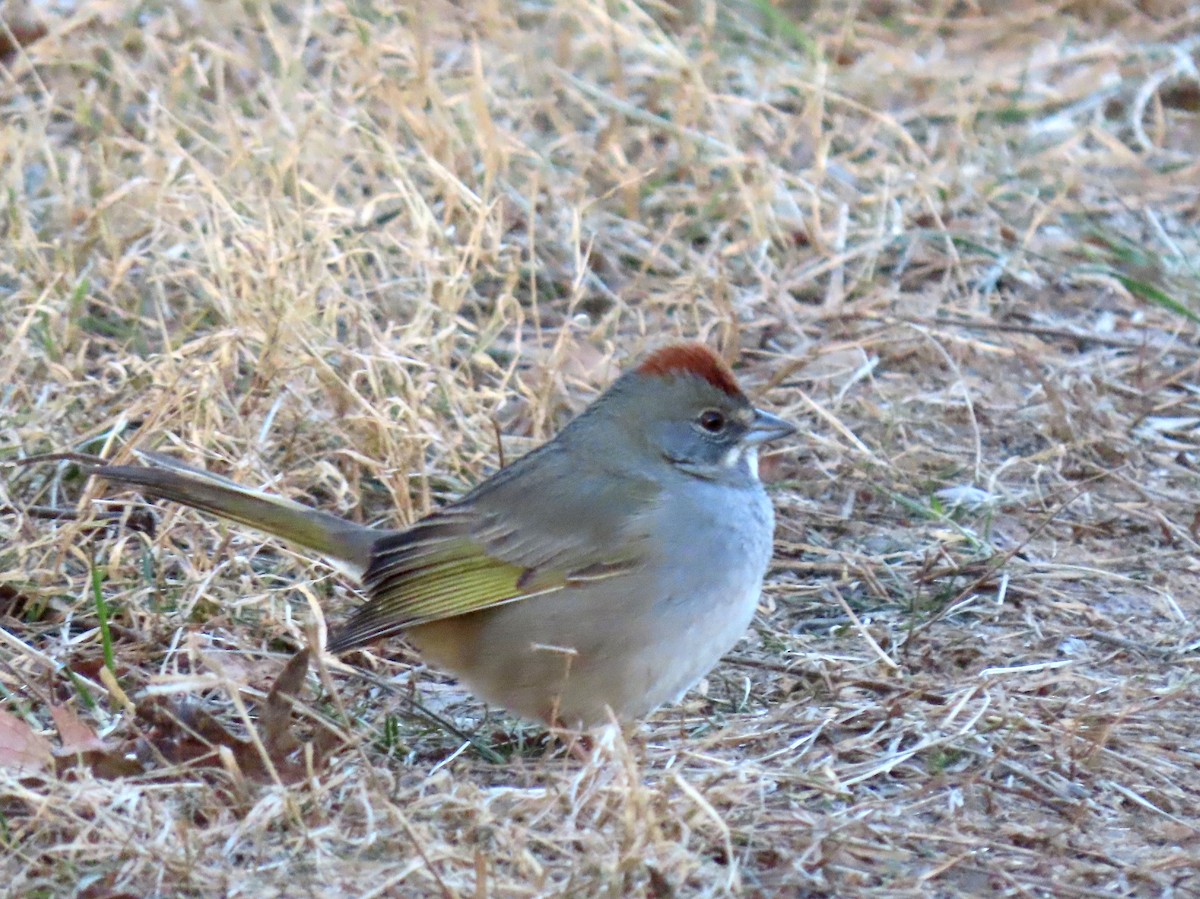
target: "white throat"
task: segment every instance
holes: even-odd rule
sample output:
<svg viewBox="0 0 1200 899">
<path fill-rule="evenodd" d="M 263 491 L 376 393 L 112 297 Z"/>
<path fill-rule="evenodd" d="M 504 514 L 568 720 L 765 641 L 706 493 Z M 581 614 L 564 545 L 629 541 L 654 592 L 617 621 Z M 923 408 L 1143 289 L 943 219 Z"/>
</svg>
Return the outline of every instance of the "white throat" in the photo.
<svg viewBox="0 0 1200 899">
<path fill-rule="evenodd" d="M 759 481 L 758 445 L 747 446 L 739 445 L 731 448 L 722 459 L 722 466 L 728 469 L 744 468 L 752 480 Z"/>
<path fill-rule="evenodd" d="M 750 446 L 745 449 L 743 456 L 748 472 L 753 480 L 759 481 L 759 471 L 758 446 Z"/>
</svg>

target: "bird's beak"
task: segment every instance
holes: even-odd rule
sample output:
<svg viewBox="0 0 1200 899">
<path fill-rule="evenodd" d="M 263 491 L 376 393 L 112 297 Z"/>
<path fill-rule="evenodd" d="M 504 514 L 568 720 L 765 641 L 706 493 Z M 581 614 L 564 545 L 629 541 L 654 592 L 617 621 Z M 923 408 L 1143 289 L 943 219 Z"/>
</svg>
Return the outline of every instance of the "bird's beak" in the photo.
<svg viewBox="0 0 1200 899">
<path fill-rule="evenodd" d="M 796 426 L 772 414 L 755 408 L 755 413 L 748 430 L 743 438 L 744 442 L 750 445 L 755 446 L 784 438 L 796 432 Z"/>
</svg>

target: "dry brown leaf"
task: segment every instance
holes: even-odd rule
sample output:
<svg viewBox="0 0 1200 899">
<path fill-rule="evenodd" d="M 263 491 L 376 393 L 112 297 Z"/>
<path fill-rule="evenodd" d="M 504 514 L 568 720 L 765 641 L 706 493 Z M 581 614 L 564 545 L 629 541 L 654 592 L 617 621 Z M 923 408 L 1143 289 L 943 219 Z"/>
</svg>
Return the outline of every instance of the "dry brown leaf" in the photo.
<svg viewBox="0 0 1200 899">
<path fill-rule="evenodd" d="M 51 744 L 22 720 L 0 708 L 0 767 L 22 771 L 33 772 L 43 770 L 53 762 L 53 754 Z"/>
<path fill-rule="evenodd" d="M 104 752 L 106 747 L 102 739 L 66 705 L 51 705 L 50 710 L 60 737 L 61 747 L 55 751 L 55 755 L 70 755 L 94 752 Z"/>
<path fill-rule="evenodd" d="M 270 690 L 262 714 L 262 724 L 264 743 L 273 760 L 278 764 L 283 762 L 286 756 L 301 745 L 292 732 L 291 700 L 296 697 L 303 685 L 309 662 L 309 650 L 306 648 L 296 653 L 278 677 Z"/>
<path fill-rule="evenodd" d="M 144 700 L 138 707 L 138 717 L 147 722 L 146 737 L 150 745 L 169 763 L 225 767 L 222 754 L 248 779 L 262 783 L 274 782 L 276 775 L 285 783 L 293 783 L 309 775 L 309 763 L 301 750 L 305 744 L 293 734 L 292 701 L 303 685 L 309 662 L 309 650 L 303 650 L 294 656 L 275 681 L 261 710 L 260 721 L 261 746 L 266 750 L 266 759 L 255 741 L 237 736 L 203 708 L 193 702 L 169 702 L 157 697 Z M 323 729 L 312 743 L 312 768 L 318 768 L 337 742 L 336 735 Z"/>
</svg>

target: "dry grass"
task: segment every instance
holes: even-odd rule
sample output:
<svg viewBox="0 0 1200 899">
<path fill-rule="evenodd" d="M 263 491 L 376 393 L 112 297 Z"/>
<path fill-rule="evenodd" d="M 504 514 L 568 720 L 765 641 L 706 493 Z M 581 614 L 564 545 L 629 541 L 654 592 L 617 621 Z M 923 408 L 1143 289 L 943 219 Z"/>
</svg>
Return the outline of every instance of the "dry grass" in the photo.
<svg viewBox="0 0 1200 899">
<path fill-rule="evenodd" d="M 722 345 L 756 394 L 810 432 L 769 464 L 779 516 L 777 559 L 754 630 L 697 693 L 581 762 L 533 728 L 487 711 L 395 643 L 367 674 L 339 668 L 305 686 L 298 730 L 333 755 L 280 759 L 265 693 L 321 606 L 337 617 L 354 599 L 331 573 L 243 531 L 167 506 L 153 529 L 126 495 L 103 500 L 65 464 L 0 470 L 0 818 L 0 878 L 15 895 L 495 896 L 848 895 L 1181 896 L 1200 892 L 1200 559 L 1200 269 L 1200 12 L 1182 2 L 644 3 L 326 4 L 108 2 L 37 11 L 44 38 L 11 7 L 0 80 L 0 461 L 63 448 L 120 455 L 128 445 L 155 446 L 366 521 L 406 523 L 495 468 L 497 427 L 509 457 L 547 437 L 631 356 L 673 334 Z M 36 773 L 12 765 L 53 747 L 59 758 Z"/>
</svg>

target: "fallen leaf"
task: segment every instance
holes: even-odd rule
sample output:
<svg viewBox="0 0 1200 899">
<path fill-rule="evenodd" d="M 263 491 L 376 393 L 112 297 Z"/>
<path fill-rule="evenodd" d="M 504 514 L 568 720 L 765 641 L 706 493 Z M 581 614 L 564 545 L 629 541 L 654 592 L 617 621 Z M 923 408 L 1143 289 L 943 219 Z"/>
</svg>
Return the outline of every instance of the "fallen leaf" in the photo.
<svg viewBox="0 0 1200 899">
<path fill-rule="evenodd" d="M 284 783 L 293 783 L 308 777 L 310 769 L 317 770 L 340 741 L 339 734 L 324 727 L 307 746 L 293 732 L 292 700 L 303 687 L 309 664 L 309 652 L 303 649 L 296 654 L 276 679 L 260 711 L 259 730 L 262 752 L 255 742 L 232 733 L 219 721 L 195 703 L 171 702 L 160 696 L 145 697 L 138 705 L 138 717 L 148 724 L 144 729 L 148 745 L 160 759 L 172 764 L 188 764 L 226 769 L 255 782 L 273 782 L 276 776 Z"/>
<path fill-rule="evenodd" d="M 61 746 L 54 754 L 61 755 L 72 755 L 93 752 L 105 752 L 107 748 L 102 739 L 67 706 L 51 705 L 50 710 L 61 740 Z"/>
<path fill-rule="evenodd" d="M 22 720 L 4 710 L 0 710 L 0 767 L 31 772 L 40 771 L 53 763 L 53 753 L 51 744 Z"/>
<path fill-rule="evenodd" d="M 264 744 L 273 761 L 278 763 L 301 745 L 292 732 L 292 699 L 296 697 L 303 685 L 309 663 L 309 649 L 303 649 L 296 653 L 271 687 L 262 714 Z"/>
</svg>

